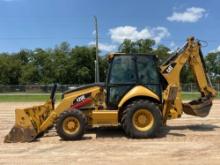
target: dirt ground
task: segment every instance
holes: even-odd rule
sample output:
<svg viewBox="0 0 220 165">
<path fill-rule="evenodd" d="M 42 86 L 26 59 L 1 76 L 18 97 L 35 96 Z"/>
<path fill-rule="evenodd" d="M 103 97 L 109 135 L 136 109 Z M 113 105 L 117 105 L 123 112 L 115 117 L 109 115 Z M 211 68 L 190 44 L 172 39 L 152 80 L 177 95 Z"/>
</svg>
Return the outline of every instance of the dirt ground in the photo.
<svg viewBox="0 0 220 165">
<path fill-rule="evenodd" d="M 9 164 L 54 164 L 52 165 L 61 164 L 103 164 L 118 164 L 122 165 L 147 164 L 155 164 L 159 165 L 163 164 L 180 164 L 195 165 L 220 164 L 220 100 L 214 102 L 213 107 L 209 116 L 205 118 L 201 118 L 185 115 L 180 119 L 168 121 L 168 127 L 162 128 L 159 138 L 138 140 L 136 139 L 127 139 L 120 128 L 112 128 L 96 129 L 92 130 L 86 134 L 83 140 L 70 142 L 62 141 L 60 139 L 53 130 L 38 141 L 30 143 L 21 143 L 7 144 L 3 143 L 4 136 L 6 135 L 13 126 L 15 118 L 14 111 L 15 107 L 26 107 L 32 105 L 36 105 L 39 103 L 0 103 L 0 165 Z"/>
</svg>

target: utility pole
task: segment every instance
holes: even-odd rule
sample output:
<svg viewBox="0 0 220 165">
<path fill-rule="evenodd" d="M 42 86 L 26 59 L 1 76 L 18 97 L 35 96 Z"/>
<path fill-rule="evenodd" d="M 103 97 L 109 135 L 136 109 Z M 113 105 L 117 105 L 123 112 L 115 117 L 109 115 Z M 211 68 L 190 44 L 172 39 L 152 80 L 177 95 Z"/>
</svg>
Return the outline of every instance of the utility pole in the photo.
<svg viewBox="0 0 220 165">
<path fill-rule="evenodd" d="M 95 82 L 100 82 L 99 73 L 99 63 L 98 56 L 99 58 L 98 53 L 99 49 L 98 48 L 98 27 L 97 18 L 98 17 L 94 16 L 95 25 L 96 37 L 96 54 L 95 69 Z"/>
<path fill-rule="evenodd" d="M 96 68 L 97 64 L 96 60 L 94 60 L 95 72 L 95 82 L 97 82 L 97 66 Z"/>
</svg>

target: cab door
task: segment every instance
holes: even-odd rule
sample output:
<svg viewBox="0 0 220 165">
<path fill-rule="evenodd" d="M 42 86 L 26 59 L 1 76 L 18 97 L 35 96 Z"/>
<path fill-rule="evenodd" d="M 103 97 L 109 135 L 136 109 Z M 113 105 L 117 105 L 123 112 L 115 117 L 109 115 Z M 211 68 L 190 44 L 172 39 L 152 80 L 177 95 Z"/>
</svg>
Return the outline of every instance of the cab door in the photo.
<svg viewBox="0 0 220 165">
<path fill-rule="evenodd" d="M 116 55 L 111 63 L 107 80 L 107 102 L 108 108 L 113 108 L 111 109 L 117 108 L 117 106 L 122 97 L 137 83 L 137 75 L 135 63 L 136 58 L 135 56 L 127 55 Z"/>
<path fill-rule="evenodd" d="M 157 60 L 155 56 L 151 55 L 137 55 L 136 64 L 137 68 L 138 80 L 138 84 L 144 86 L 149 89 L 156 94 L 161 98 L 162 94 L 162 89 L 159 71 L 157 65 Z"/>
</svg>

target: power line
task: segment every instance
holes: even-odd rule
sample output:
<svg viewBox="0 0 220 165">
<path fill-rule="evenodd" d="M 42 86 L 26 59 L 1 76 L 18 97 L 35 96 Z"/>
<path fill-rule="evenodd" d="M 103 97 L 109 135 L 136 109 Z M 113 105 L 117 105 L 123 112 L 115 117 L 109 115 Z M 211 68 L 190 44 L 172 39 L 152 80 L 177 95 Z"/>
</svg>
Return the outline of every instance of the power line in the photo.
<svg viewBox="0 0 220 165">
<path fill-rule="evenodd" d="M 49 40 L 54 39 L 71 40 L 69 39 L 76 40 L 94 40 L 94 37 L 83 37 L 85 36 L 80 37 L 76 36 L 72 37 L 68 36 L 58 36 L 60 37 L 54 36 L 27 36 L 21 37 L 23 36 L 20 36 L 16 37 L 0 37 L 0 40 Z M 182 43 L 186 41 L 187 40 L 179 39 L 161 39 L 161 42 L 173 42 Z M 214 39 L 202 39 L 200 40 L 205 41 L 209 43 L 209 44 L 216 43 L 220 43 L 220 40 Z M 104 40 L 108 41 L 112 40 L 111 37 L 98 37 L 99 40 Z"/>
</svg>

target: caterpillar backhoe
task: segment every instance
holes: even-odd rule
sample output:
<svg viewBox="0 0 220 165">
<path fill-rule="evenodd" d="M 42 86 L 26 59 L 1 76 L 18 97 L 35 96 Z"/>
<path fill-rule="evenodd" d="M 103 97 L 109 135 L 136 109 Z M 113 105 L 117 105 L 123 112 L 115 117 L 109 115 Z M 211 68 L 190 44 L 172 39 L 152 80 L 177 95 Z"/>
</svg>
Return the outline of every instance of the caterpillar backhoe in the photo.
<svg viewBox="0 0 220 165">
<path fill-rule="evenodd" d="M 201 44 L 191 36 L 184 46 L 168 59 L 159 68 L 157 65 L 157 58 L 155 55 L 137 54 L 127 54 L 117 53 L 108 55 L 109 66 L 106 83 L 93 84 L 82 86 L 72 90 L 67 91 L 63 93 L 61 102 L 55 107 L 55 97 L 56 85 L 53 87 L 49 101 L 42 105 L 23 109 L 16 109 L 16 118 L 15 125 L 5 138 L 5 142 L 30 142 L 42 136 L 46 131 L 54 126 L 58 135 L 64 140 L 74 140 L 81 139 L 88 127 L 115 126 L 121 126 L 128 137 L 135 138 L 141 138 L 156 137 L 161 126 L 165 126 L 168 119 L 180 118 L 183 113 L 200 117 L 204 117 L 209 114 L 213 99 L 216 93 L 212 86 L 207 73 L 201 50 Z M 199 99 L 191 101 L 187 103 L 183 103 L 181 96 L 180 74 L 183 67 L 187 62 L 190 66 L 197 82 L 201 96 Z"/>
</svg>

